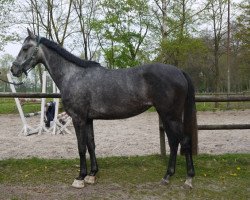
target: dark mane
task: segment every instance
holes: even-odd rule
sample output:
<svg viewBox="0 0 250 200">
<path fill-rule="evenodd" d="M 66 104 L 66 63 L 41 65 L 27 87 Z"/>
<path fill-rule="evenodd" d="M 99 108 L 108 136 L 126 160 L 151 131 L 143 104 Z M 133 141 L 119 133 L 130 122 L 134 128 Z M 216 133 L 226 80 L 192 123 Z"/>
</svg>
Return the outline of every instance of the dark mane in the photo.
<svg viewBox="0 0 250 200">
<path fill-rule="evenodd" d="M 50 49 L 54 50 L 55 52 L 67 60 L 79 66 L 84 68 L 93 67 L 101 67 L 101 66 L 98 62 L 87 60 L 80 59 L 80 58 L 76 56 L 69 52 L 58 44 L 54 42 L 43 37 L 40 39 L 40 43 L 44 44 L 44 45 Z"/>
</svg>

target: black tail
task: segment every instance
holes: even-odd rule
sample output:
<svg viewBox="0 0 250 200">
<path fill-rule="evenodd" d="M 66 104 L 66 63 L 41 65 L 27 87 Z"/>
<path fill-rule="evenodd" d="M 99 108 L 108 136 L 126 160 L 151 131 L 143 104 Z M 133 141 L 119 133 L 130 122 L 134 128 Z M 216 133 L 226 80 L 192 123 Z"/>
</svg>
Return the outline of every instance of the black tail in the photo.
<svg viewBox="0 0 250 200">
<path fill-rule="evenodd" d="M 196 112 L 195 97 L 195 93 L 194 86 L 191 79 L 188 74 L 187 75 L 184 71 L 183 73 L 188 83 L 188 91 L 185 103 L 184 114 L 184 134 L 186 134 L 190 136 L 191 140 L 191 145 L 192 153 L 193 155 L 197 155 L 198 151 L 198 136 L 197 121 Z M 183 155 L 184 151 L 183 153 L 181 149 L 181 152 Z"/>
</svg>

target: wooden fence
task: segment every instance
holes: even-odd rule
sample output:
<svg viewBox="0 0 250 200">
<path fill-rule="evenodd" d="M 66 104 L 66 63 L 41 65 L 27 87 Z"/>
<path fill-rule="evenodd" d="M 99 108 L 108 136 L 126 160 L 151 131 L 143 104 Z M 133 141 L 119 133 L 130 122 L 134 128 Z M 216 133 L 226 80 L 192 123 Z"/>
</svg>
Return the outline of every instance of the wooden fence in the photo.
<svg viewBox="0 0 250 200">
<path fill-rule="evenodd" d="M 206 96 L 200 95 L 195 97 L 196 102 L 245 102 L 250 101 L 250 97 L 249 95 L 245 96 L 234 96 L 236 95 L 230 96 L 231 95 L 223 96 Z M 250 129 L 250 124 L 230 124 L 224 125 L 226 124 L 223 124 L 219 125 L 198 125 L 198 130 L 223 130 L 242 129 Z M 164 132 L 163 125 L 161 121 L 162 120 L 159 120 L 159 124 L 160 140 L 160 147 L 161 155 L 163 156 L 167 155 L 166 154 L 165 133 Z"/>
<path fill-rule="evenodd" d="M 245 102 L 250 101 L 250 97 L 249 95 L 245 96 L 236 96 L 234 95 L 222 96 L 199 95 L 195 97 L 197 103 L 198 102 Z M 61 95 L 57 93 L 49 93 L 51 94 L 45 93 L 0 93 L 0 98 L 61 98 Z M 239 129 L 250 129 L 250 124 L 229 124 L 225 125 L 198 125 L 198 129 L 201 130 L 220 130 Z M 160 145 L 161 155 L 166 155 L 165 135 L 163 127 L 163 126 L 160 119 L 159 122 L 160 141 Z"/>
</svg>

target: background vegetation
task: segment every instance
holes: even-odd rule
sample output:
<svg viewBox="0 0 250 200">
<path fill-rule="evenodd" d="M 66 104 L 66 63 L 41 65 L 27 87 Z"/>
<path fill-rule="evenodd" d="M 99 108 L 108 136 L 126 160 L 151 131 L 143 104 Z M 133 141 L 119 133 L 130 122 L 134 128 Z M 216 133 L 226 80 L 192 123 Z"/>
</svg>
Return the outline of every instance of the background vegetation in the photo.
<svg viewBox="0 0 250 200">
<path fill-rule="evenodd" d="M 45 1 L 31 0 L 22 1 L 16 0 L 0 0 L 0 50 L 3 50 L 5 45 L 14 42 L 20 43 L 27 36 L 26 27 L 30 28 L 37 34 L 53 40 L 63 46 L 68 50 L 84 59 L 95 60 L 99 62 L 104 66 L 110 68 L 123 68 L 132 67 L 140 64 L 154 62 L 161 62 L 175 65 L 187 71 L 192 76 L 198 92 L 223 92 L 227 91 L 229 79 L 232 92 L 249 91 L 250 84 L 249 25 L 249 1 L 231 0 L 229 62 L 227 58 L 227 33 L 228 29 L 227 16 L 228 0 L 142 0 L 49 0 Z M 21 91 L 40 91 L 41 76 L 43 67 L 39 66 L 30 74 L 25 87 L 17 89 Z M 9 54 L 1 53 L 0 63 L 1 77 L 6 79 L 6 73 L 14 58 Z M 0 81 L 0 91 L 9 91 L 8 86 Z M 228 80 L 228 70 L 230 71 Z"/>
</svg>

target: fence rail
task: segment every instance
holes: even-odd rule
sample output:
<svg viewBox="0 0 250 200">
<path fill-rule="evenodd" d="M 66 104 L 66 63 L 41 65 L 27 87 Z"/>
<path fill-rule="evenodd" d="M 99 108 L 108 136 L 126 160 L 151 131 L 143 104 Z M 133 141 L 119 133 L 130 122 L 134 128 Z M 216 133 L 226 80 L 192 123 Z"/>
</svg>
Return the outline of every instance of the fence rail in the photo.
<svg viewBox="0 0 250 200">
<path fill-rule="evenodd" d="M 18 93 L 4 92 L 6 93 L 1 92 L 0 94 L 0 98 L 61 98 L 61 94 L 57 93 Z"/>
<path fill-rule="evenodd" d="M 250 129 L 250 124 L 222 124 L 218 125 L 214 124 L 215 125 L 198 125 L 198 129 L 201 130 L 225 130 L 240 129 Z"/>
<path fill-rule="evenodd" d="M 195 102 L 241 102 L 250 101 L 250 95 L 246 96 L 204 96 L 200 95 L 202 96 L 196 96 L 195 100 L 197 101 Z"/>
<path fill-rule="evenodd" d="M 244 96 L 211 96 L 201 95 L 197 95 L 195 98 L 196 102 L 241 102 L 250 101 L 250 95 Z M 0 92 L 0 98 L 61 98 L 61 94 L 55 93 L 12 93 L 8 92 L 6 93 Z"/>
</svg>

